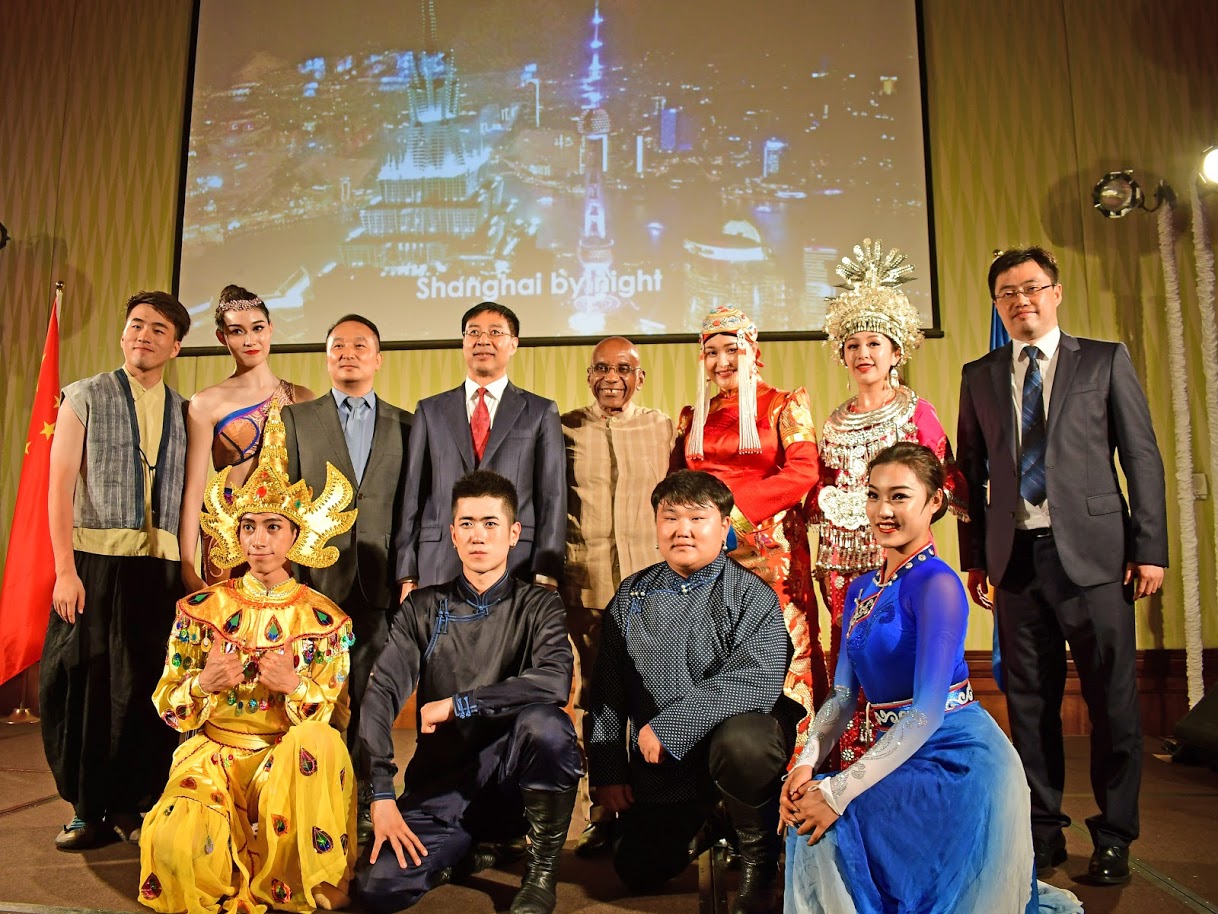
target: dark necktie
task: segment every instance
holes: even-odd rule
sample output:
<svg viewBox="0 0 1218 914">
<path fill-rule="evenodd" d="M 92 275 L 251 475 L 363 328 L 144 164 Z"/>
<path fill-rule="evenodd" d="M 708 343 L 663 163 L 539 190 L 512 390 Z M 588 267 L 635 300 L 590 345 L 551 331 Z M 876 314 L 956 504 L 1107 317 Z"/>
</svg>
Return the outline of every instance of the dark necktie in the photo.
<svg viewBox="0 0 1218 914">
<path fill-rule="evenodd" d="M 486 401 L 486 389 L 481 387 L 477 391 L 478 400 L 472 413 L 470 423 L 473 447 L 477 463 L 480 463 L 485 452 L 490 432 L 491 425 L 489 411 Z"/>
<path fill-rule="evenodd" d="M 355 397 L 347 396 L 344 402 L 347 409 L 347 415 L 344 424 L 344 435 L 353 466 L 356 472 L 357 480 L 361 478 L 366 460 L 366 456 L 362 451 L 361 429 L 359 419 L 360 410 L 364 408 L 367 402 L 364 397 Z"/>
<path fill-rule="evenodd" d="M 1037 347 L 1029 346 L 1024 349 L 1028 362 L 1022 390 L 1020 476 L 1020 495 L 1026 501 L 1034 505 L 1041 505 L 1046 497 L 1045 457 L 1046 453 L 1046 426 L 1043 402 L 1043 381 L 1038 360 L 1040 353 Z"/>
</svg>

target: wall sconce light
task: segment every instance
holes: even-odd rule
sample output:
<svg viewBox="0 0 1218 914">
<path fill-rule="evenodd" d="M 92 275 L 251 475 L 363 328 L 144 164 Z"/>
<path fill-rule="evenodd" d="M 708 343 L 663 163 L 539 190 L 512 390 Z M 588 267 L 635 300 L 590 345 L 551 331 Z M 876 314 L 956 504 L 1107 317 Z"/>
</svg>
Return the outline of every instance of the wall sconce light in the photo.
<svg viewBox="0 0 1218 914">
<path fill-rule="evenodd" d="M 1199 183 L 1203 186 L 1209 188 L 1218 188 L 1218 146 L 1209 146 L 1202 155 L 1201 165 L 1198 177 Z"/>
<path fill-rule="evenodd" d="M 1151 207 L 1146 206 L 1145 195 L 1139 183 L 1134 179 L 1132 170 L 1107 172 L 1094 186 L 1092 196 L 1093 207 L 1105 217 L 1114 219 L 1123 217 L 1135 209 L 1141 209 L 1147 212 L 1153 212 L 1166 202 L 1174 202 L 1176 196 L 1168 184 L 1161 181 L 1154 194 L 1155 205 Z"/>
</svg>

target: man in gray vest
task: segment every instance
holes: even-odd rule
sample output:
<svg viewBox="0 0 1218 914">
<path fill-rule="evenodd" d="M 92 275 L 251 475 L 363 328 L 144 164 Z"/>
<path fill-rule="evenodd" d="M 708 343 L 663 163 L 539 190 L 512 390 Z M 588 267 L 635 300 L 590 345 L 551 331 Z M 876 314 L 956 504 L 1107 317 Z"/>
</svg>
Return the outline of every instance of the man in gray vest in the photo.
<svg viewBox="0 0 1218 914">
<path fill-rule="evenodd" d="M 181 588 L 177 534 L 184 481 L 185 400 L 162 382 L 164 366 L 177 355 L 191 322 L 187 310 L 166 292 L 142 292 L 129 299 L 121 340 L 124 362 L 121 368 L 69 384 L 64 390 L 52 441 L 48 507 L 56 577 L 51 614 L 41 660 L 40 697 L 44 749 L 60 795 L 74 807 L 74 818 L 55 839 L 60 850 L 84 850 L 117 836 L 138 844 L 141 805 L 155 799 L 168 774 L 177 735 L 158 718 L 150 699 L 159 678 Z"/>
<path fill-rule="evenodd" d="M 327 369 L 333 385 L 329 395 L 286 407 L 282 413 L 287 442 L 289 479 L 303 479 L 317 493 L 325 487 L 328 462 L 341 471 L 355 485 L 358 516 L 353 529 L 331 541 L 339 549 L 339 561 L 327 568 L 298 568 L 298 578 L 337 603 L 351 617 L 356 640 L 350 651 L 349 691 L 351 720 L 346 732 L 356 772 L 363 770 L 357 735 L 361 702 L 374 663 L 387 638 L 391 619 L 399 604 L 397 583 L 393 576 L 388 550 L 398 530 L 406 478 L 403 470 L 412 415 L 378 397 L 373 388 L 376 374 L 382 364 L 379 332 L 374 323 L 354 313 L 340 318 L 328 331 L 326 341 Z M 372 789 L 362 782 L 359 790 L 361 830 L 371 829 L 367 814 Z"/>
</svg>

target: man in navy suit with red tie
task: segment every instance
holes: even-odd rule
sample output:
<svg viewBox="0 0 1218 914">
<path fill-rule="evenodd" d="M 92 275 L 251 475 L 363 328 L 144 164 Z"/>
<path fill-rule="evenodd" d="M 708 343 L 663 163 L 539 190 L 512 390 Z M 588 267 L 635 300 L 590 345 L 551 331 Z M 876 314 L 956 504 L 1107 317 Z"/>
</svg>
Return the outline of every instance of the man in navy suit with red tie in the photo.
<svg viewBox="0 0 1218 914">
<path fill-rule="evenodd" d="M 444 583 L 458 576 L 461 565 L 449 533 L 452 487 L 458 479 L 475 469 L 491 470 L 510 480 L 518 493 L 521 534 L 509 560 L 509 572 L 535 584 L 556 588 L 565 555 L 566 509 L 565 450 L 557 403 L 512 385 L 506 374 L 519 342 L 519 320 L 512 310 L 495 302 L 483 302 L 466 311 L 461 323 L 467 378 L 460 387 L 419 401 L 408 446 L 407 487 L 395 550 L 402 600 L 414 587 Z"/>
<path fill-rule="evenodd" d="M 988 582 L 996 586 L 995 618 L 1007 680 L 1007 701 L 1012 737 L 1029 781 L 1036 866 L 1042 872 L 1067 860 L 1063 829 L 1071 820 L 1060 810 L 1064 784 L 1064 755 L 1060 715 L 1068 642 L 1091 720 L 1091 782 L 1100 813 L 1087 820 L 1095 848 L 1087 875 L 1098 884 L 1119 884 L 1129 879 L 1129 845 L 1138 835 L 1138 800 L 1142 760 L 1142 735 L 1136 682 L 1134 600 L 1157 592 L 1168 560 L 1164 473 L 1147 402 L 1124 344 L 1074 337 L 1060 331 L 1056 315 L 1063 296 L 1055 258 L 1041 247 L 1005 251 L 989 269 L 990 294 L 1012 342 L 963 367 L 957 446 L 958 463 L 968 482 L 970 522 L 960 524 L 960 553 L 973 601 L 989 609 Z M 1113 459 L 1116 451 L 1127 483 L 1127 503 Z"/>
</svg>

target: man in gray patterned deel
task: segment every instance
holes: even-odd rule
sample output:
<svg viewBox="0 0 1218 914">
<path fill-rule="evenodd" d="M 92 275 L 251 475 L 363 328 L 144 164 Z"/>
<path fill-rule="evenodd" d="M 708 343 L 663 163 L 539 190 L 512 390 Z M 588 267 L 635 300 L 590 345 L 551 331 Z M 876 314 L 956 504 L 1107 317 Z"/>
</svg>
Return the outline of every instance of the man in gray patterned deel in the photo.
<svg viewBox="0 0 1218 914">
<path fill-rule="evenodd" d="M 774 910 L 779 843 L 777 789 L 794 744 L 794 725 L 802 709 L 787 706 L 782 690 L 792 648 L 774 591 L 761 579 L 724 555 L 734 498 L 727 486 L 708 473 L 684 470 L 662 480 L 652 493 L 658 548 L 663 561 L 625 579 L 606 611 L 590 706 L 593 724 L 588 754 L 590 783 L 597 803 L 622 817 L 613 859 L 618 874 L 633 891 L 648 892 L 689 865 L 689 843 L 702 828 L 714 803 L 722 798 L 735 830 L 744 866 L 733 914 L 753 914 Z"/>
</svg>

